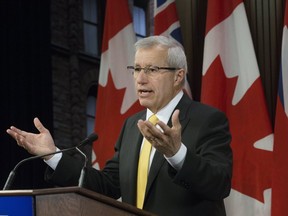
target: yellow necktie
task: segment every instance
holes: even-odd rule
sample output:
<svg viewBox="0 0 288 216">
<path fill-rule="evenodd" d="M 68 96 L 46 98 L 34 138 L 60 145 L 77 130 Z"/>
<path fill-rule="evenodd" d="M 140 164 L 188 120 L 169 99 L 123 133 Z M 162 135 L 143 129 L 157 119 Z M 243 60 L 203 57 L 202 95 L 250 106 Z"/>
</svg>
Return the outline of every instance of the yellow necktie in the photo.
<svg viewBox="0 0 288 216">
<path fill-rule="evenodd" d="M 141 209 L 143 208 L 144 199 L 145 195 L 146 188 L 148 176 L 148 171 L 151 148 L 152 148 L 151 143 L 144 139 L 143 147 L 142 148 L 139 159 L 138 166 L 137 185 L 137 207 Z M 156 115 L 154 113 L 149 119 L 150 122 L 154 125 L 157 123 L 158 119 Z"/>
</svg>

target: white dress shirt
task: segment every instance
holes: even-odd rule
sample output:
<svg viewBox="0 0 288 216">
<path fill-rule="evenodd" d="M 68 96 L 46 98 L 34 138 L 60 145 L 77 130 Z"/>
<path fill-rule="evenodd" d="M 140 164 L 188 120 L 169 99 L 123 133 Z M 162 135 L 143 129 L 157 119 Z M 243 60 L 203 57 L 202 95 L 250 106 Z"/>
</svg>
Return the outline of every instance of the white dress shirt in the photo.
<svg viewBox="0 0 288 216">
<path fill-rule="evenodd" d="M 171 116 L 173 111 L 181 99 L 183 95 L 183 91 L 180 91 L 168 104 L 156 113 L 155 114 L 158 118 L 160 120 L 164 123 L 167 124 Z M 186 146 L 182 143 L 181 142 L 181 146 L 179 150 L 175 155 L 171 157 L 167 157 L 164 155 L 165 158 L 174 169 L 179 170 L 181 169 L 185 159 L 187 150 Z M 150 157 L 149 168 L 150 168 L 152 161 L 156 151 L 156 149 L 152 146 Z M 153 116 L 153 113 L 148 109 L 147 110 L 146 119 L 147 121 L 152 114 Z M 142 144 L 143 146 L 143 142 L 142 140 Z"/>
</svg>

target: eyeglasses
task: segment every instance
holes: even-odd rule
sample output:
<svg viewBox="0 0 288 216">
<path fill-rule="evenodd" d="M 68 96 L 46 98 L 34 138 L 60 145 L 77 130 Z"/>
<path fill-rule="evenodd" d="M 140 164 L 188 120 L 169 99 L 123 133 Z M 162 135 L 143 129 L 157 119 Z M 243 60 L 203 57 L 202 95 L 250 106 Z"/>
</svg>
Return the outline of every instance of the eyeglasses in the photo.
<svg viewBox="0 0 288 216">
<path fill-rule="evenodd" d="M 142 69 L 146 75 L 150 75 L 157 74 L 160 70 L 173 71 L 178 70 L 181 68 L 169 67 L 165 67 L 151 66 L 143 67 L 145 68 L 131 66 L 127 66 L 127 70 L 133 74 L 135 78 L 136 77 L 137 77 L 141 71 Z"/>
</svg>

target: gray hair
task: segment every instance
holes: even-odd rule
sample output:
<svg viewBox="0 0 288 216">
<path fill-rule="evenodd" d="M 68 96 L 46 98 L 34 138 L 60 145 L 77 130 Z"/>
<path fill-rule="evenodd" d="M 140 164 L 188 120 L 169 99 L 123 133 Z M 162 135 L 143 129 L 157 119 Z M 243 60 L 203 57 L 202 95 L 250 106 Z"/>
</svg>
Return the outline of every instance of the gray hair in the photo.
<svg viewBox="0 0 288 216">
<path fill-rule="evenodd" d="M 135 50 L 149 48 L 156 46 L 160 46 L 167 49 L 167 63 L 169 67 L 173 67 L 180 68 L 184 69 L 186 75 L 187 71 L 187 61 L 185 53 L 183 48 L 181 44 L 176 41 L 175 39 L 166 37 L 164 36 L 151 36 L 138 40 L 135 44 Z"/>
</svg>

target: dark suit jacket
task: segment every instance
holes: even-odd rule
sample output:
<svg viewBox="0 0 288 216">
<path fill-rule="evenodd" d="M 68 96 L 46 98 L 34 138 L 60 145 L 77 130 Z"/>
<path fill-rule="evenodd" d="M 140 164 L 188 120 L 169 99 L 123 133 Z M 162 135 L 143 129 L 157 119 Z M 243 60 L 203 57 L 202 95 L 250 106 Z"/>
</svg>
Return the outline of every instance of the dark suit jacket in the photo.
<svg viewBox="0 0 288 216">
<path fill-rule="evenodd" d="M 182 169 L 177 172 L 166 160 L 160 153 L 156 151 L 150 170 L 143 209 L 157 214 L 166 216 L 169 215 L 222 216 L 226 214 L 223 202 L 223 199 L 228 196 L 231 188 L 232 164 L 232 152 L 230 146 L 231 137 L 229 131 L 228 121 L 223 113 L 213 108 L 191 100 L 187 95 L 184 95 L 178 104 L 176 108 L 180 110 L 180 114 L 179 118 L 182 126 L 182 141 L 187 147 L 187 153 Z M 138 158 L 141 144 L 143 137 L 137 127 L 137 121 L 145 118 L 146 111 L 142 111 L 134 115 L 126 120 L 123 127 L 115 147 L 115 153 L 113 158 L 107 162 L 105 167 L 102 171 L 98 171 L 92 168 L 88 168 L 85 183 L 85 187 L 114 198 L 122 197 L 122 201 L 135 205 L 136 201 L 136 187 Z M 50 169 L 47 173 L 46 178 L 51 181 L 61 186 L 66 186 L 77 185 L 82 162 L 80 163 L 67 154 L 63 154 L 63 156 L 54 172 Z M 171 119 L 168 123 L 171 127 Z"/>
</svg>

